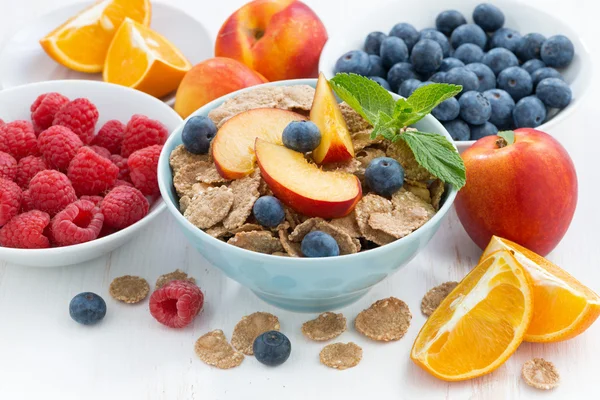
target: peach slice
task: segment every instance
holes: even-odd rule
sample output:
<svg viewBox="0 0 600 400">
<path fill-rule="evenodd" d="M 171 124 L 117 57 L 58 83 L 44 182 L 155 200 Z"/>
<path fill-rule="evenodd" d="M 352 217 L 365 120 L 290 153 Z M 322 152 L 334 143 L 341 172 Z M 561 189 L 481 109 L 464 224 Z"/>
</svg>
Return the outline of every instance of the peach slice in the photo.
<svg viewBox="0 0 600 400">
<path fill-rule="evenodd" d="M 309 163 L 305 158 L 303 154 L 289 149 L 283 146 L 256 139 L 255 152 L 262 176 L 277 198 L 296 211 L 306 216 L 326 218 L 337 218 L 342 217 L 350 213 L 361 198 L 362 192 L 360 181 L 355 175 L 347 173 L 331 171 L 324 171 L 315 164 Z"/>
<path fill-rule="evenodd" d="M 253 172 L 255 165 L 254 143 L 257 137 L 273 143 L 282 144 L 282 133 L 286 126 L 293 121 L 307 120 L 304 116 L 290 111 L 270 108 L 260 108 L 243 112 L 233 117 L 221 126 L 213 140 L 212 149 L 212 156 L 219 174 L 226 179 L 237 179 L 248 175 Z"/>
<path fill-rule="evenodd" d="M 354 151 L 351 137 L 335 96 L 327 80 L 323 74 L 320 74 L 317 85 L 310 116 L 310 120 L 316 124 L 320 130 L 322 137 L 320 145 L 312 152 L 313 158 L 318 164 L 347 161 L 354 157 Z"/>
</svg>

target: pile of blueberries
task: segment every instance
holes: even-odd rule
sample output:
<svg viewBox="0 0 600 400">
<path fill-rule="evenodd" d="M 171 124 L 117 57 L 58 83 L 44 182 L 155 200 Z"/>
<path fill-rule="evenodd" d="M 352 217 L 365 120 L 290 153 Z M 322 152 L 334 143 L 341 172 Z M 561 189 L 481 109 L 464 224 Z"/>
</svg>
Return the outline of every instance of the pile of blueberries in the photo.
<svg viewBox="0 0 600 400">
<path fill-rule="evenodd" d="M 503 12 L 494 5 L 485 3 L 474 8 L 473 17 L 474 23 L 468 23 L 463 15 L 455 10 L 442 11 L 436 18 L 436 29 L 428 28 L 419 32 L 410 23 L 400 23 L 394 26 L 389 34 L 374 31 L 367 36 L 363 50 L 354 50 L 343 55 L 336 61 L 335 72 L 353 73 L 369 77 L 388 90 L 407 98 L 416 88 L 435 82 L 462 85 L 464 90 L 457 97 L 446 100 L 432 111 L 433 116 L 440 120 L 455 140 L 477 140 L 482 137 L 495 134 L 500 130 L 539 126 L 558 109 L 562 109 L 570 103 L 572 96 L 570 88 L 557 68 L 565 68 L 573 61 L 574 47 L 571 41 L 563 35 L 557 35 L 547 38 L 538 33 L 521 34 L 515 30 L 503 27 L 505 20 Z"/>
</svg>

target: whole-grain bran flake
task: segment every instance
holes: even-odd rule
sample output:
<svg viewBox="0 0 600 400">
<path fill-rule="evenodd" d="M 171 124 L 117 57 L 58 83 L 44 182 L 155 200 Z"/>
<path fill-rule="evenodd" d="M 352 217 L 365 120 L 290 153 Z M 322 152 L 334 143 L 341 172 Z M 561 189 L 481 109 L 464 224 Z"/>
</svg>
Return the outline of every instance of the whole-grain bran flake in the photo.
<svg viewBox="0 0 600 400">
<path fill-rule="evenodd" d="M 233 191 L 225 186 L 215 188 L 211 188 L 204 192 L 194 197 L 188 206 L 183 216 L 189 220 L 192 224 L 201 229 L 205 229 L 210 228 L 222 221 L 226 217 L 230 210 L 234 200 Z"/>
<path fill-rule="evenodd" d="M 431 203 L 435 210 L 439 210 L 442 197 L 444 193 L 445 189 L 445 184 L 441 180 L 437 179 L 430 184 L 429 189 L 431 196 Z"/>
<path fill-rule="evenodd" d="M 264 312 L 255 312 L 255 313 L 245 316 L 236 324 L 232 335 L 231 344 L 239 351 L 247 355 L 254 355 L 252 347 L 255 339 L 263 333 L 274 330 L 278 331 L 280 330 L 280 326 L 278 318 L 272 314 Z"/>
<path fill-rule="evenodd" d="M 223 221 L 223 225 L 228 229 L 232 230 L 241 226 L 245 223 L 252 211 L 253 206 L 255 202 L 260 196 L 258 189 L 260 184 L 260 173 L 257 169 L 253 174 L 240 179 L 234 180 L 229 187 L 232 190 L 234 198 L 230 213 L 227 216 Z"/>
<path fill-rule="evenodd" d="M 206 162 L 199 166 L 198 171 L 196 176 L 197 182 L 201 182 L 207 184 L 212 184 L 225 183 L 230 182 L 230 180 L 223 178 L 218 172 L 214 163 L 210 162 Z"/>
<path fill-rule="evenodd" d="M 161 288 L 168 283 L 174 280 L 181 280 L 196 284 L 195 278 L 189 276 L 186 272 L 176 269 L 175 271 L 159 276 L 155 284 L 155 289 Z"/>
<path fill-rule="evenodd" d="M 197 177 L 199 172 L 203 170 L 208 163 L 204 161 L 197 161 L 192 163 L 188 164 L 182 166 L 174 176 L 173 181 L 174 186 L 177 192 L 180 196 L 188 195 L 189 197 L 193 197 L 192 188 L 194 184 L 198 183 Z"/>
<path fill-rule="evenodd" d="M 321 314 L 315 319 L 305 322 L 302 326 L 302 333 L 311 340 L 320 341 L 326 341 L 337 337 L 343 333 L 346 329 L 346 318 L 340 313 L 338 314 L 330 312 L 326 312 Z"/>
<path fill-rule="evenodd" d="M 284 250 L 279 239 L 274 237 L 270 231 L 251 231 L 249 232 L 240 232 L 228 240 L 227 243 L 241 248 L 266 254 L 271 254 L 275 252 L 283 252 Z"/>
<path fill-rule="evenodd" d="M 346 232 L 350 237 L 355 238 L 360 238 L 362 235 L 359 228 L 358 223 L 357 225 L 356 215 L 353 210 L 350 214 L 344 217 L 340 218 L 333 219 L 329 221 L 329 224 Z"/>
<path fill-rule="evenodd" d="M 279 230 L 278 233 L 281 244 L 287 255 L 294 257 L 302 257 L 301 247 L 300 243 L 290 241 L 288 232 L 285 230 Z"/>
<path fill-rule="evenodd" d="M 235 351 L 233 347 L 228 343 L 222 330 L 215 330 L 205 334 L 196 340 L 194 350 L 198 357 L 205 363 L 209 365 L 214 366 L 220 369 L 228 369 L 239 366 L 244 359 L 244 355 Z"/>
<path fill-rule="evenodd" d="M 130 304 L 138 303 L 147 297 L 150 289 L 148 282 L 143 278 L 136 276 L 126 275 L 124 276 L 115 278 L 111 283 L 109 287 L 109 294 L 115 299 Z"/>
<path fill-rule="evenodd" d="M 390 213 L 393 208 L 391 201 L 375 194 L 366 194 L 357 204 L 355 208 L 356 221 L 363 237 L 379 245 L 384 245 L 394 241 L 395 237 L 382 231 L 374 229 L 369 225 L 369 219 L 372 213 Z"/>
<path fill-rule="evenodd" d="M 417 181 L 427 181 L 435 178 L 432 174 L 419 164 L 416 160 L 414 154 L 408 145 L 404 140 L 398 140 L 387 147 L 386 154 L 387 156 L 395 159 L 401 164 L 404 169 L 406 179 Z"/>
<path fill-rule="evenodd" d="M 353 241 L 351 236 L 341 229 L 336 227 L 325 221 L 317 222 L 313 230 L 318 230 L 328 234 L 333 237 L 336 241 L 339 247 L 340 255 L 352 254 L 356 253 L 361 249 L 356 247 Z"/>
<path fill-rule="evenodd" d="M 541 358 L 535 358 L 528 361 L 523 365 L 522 374 L 523 378 L 528 385 L 538 389 L 549 390 L 558 386 L 560 382 L 560 376 L 554 364 Z"/>
<path fill-rule="evenodd" d="M 450 282 L 446 282 L 431 289 L 426 293 L 421 302 L 421 311 L 424 315 L 429 316 L 438 308 L 441 303 L 459 283 L 451 280 Z"/>
<path fill-rule="evenodd" d="M 305 236 L 312 231 L 313 231 L 317 224 L 324 222 L 324 220 L 320 218 L 310 218 L 296 226 L 295 228 L 289 236 L 289 240 L 293 242 L 301 242 L 304 237 Z"/>
<path fill-rule="evenodd" d="M 186 165 L 188 165 L 197 161 L 208 161 L 209 156 L 206 154 L 202 154 L 198 155 L 188 152 L 183 144 L 178 146 L 171 152 L 169 160 L 170 164 L 174 176 L 179 170 L 179 169 Z"/>
<path fill-rule="evenodd" d="M 367 337 L 377 341 L 392 341 L 401 339 L 405 334 L 409 328 L 412 315 L 407 304 L 401 300 L 394 297 L 390 297 L 375 302 L 369 308 L 364 310 L 359 313 L 355 320 L 355 327 L 357 331 Z"/>
<path fill-rule="evenodd" d="M 362 348 L 352 342 L 347 343 L 336 343 L 325 346 L 320 353 L 320 359 L 321 363 L 331 368 L 342 370 L 354 367 L 354 366 L 358 365 L 362 358 Z"/>
</svg>

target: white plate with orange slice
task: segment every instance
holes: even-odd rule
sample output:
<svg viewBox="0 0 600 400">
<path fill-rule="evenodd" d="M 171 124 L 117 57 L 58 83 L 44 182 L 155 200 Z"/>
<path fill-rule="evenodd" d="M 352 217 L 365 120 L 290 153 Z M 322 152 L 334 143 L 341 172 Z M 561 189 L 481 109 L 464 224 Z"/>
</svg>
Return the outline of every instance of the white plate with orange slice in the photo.
<svg viewBox="0 0 600 400">
<path fill-rule="evenodd" d="M 213 55 L 212 40 L 203 25 L 185 12 L 166 4 L 144 0 L 113 0 L 96 3 L 89 2 L 70 5 L 51 12 L 25 26 L 9 40 L 0 53 L 0 85 L 3 89 L 34 82 L 63 79 L 103 80 L 103 72 L 105 64 L 112 65 L 104 74 L 112 82 L 140 89 L 168 101 L 174 96 L 163 92 L 174 85 L 149 75 L 177 78 L 193 65 Z M 118 36 L 120 30 L 120 49 L 128 59 L 106 62 L 106 54 L 98 54 L 98 49 L 108 49 L 114 36 Z M 152 54 L 156 43 L 163 48 L 157 62 L 151 56 L 135 54 L 136 44 L 141 44 L 142 52 Z M 114 13 L 128 16 L 130 20 L 127 27 L 115 26 L 115 20 L 119 22 L 124 18 Z M 58 33 L 63 24 L 71 18 L 71 26 Z M 140 62 L 139 57 L 155 62 Z M 173 46 L 163 46 L 162 39 Z M 107 38 L 106 31 L 113 32 Z M 110 54 L 118 54 L 118 48 Z M 122 72 L 116 72 L 118 66 Z"/>
</svg>

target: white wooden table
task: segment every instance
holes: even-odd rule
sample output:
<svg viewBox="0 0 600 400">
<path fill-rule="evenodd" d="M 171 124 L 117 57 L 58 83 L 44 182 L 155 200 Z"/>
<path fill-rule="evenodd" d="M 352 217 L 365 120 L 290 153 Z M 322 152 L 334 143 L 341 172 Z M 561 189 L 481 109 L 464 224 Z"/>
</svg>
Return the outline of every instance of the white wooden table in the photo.
<svg viewBox="0 0 600 400">
<path fill-rule="evenodd" d="M 257 299 L 251 292 L 225 277 L 189 246 L 166 211 L 148 231 L 111 255 L 84 264 L 54 269 L 25 268 L 0 262 L 0 399 L 276 399 L 358 399 L 371 398 L 394 399 L 560 399 L 599 398 L 598 379 L 600 375 L 600 322 L 576 339 L 560 344 L 523 344 L 508 362 L 491 375 L 461 383 L 445 383 L 430 376 L 408 360 L 410 347 L 425 319 L 419 312 L 420 299 L 428 288 L 448 280 L 460 280 L 475 263 L 480 253 L 466 235 L 455 214 L 451 213 L 428 247 L 416 259 L 390 279 L 376 286 L 364 299 L 342 311 L 351 322 L 358 312 L 378 299 L 392 295 L 405 299 L 414 314 L 412 324 L 405 338 L 395 343 L 383 344 L 370 342 L 351 329 L 339 339 L 358 343 L 365 351 L 359 367 L 344 371 L 331 370 L 319 364 L 318 354 L 322 345 L 306 341 L 300 332 L 301 323 L 313 316 L 275 309 Z M 587 101 L 573 113 L 568 122 L 550 132 L 562 141 L 574 160 L 579 174 L 580 198 L 577 211 L 569 232 L 550 258 L 595 290 L 600 292 L 600 247 L 598 243 L 600 220 L 598 205 L 600 174 L 597 155 L 598 134 L 594 118 L 598 116 L 595 94 L 600 88 L 596 79 Z M 193 353 L 194 340 L 206 331 L 221 328 L 229 337 L 236 322 L 243 316 L 258 310 L 273 312 L 280 317 L 282 330 L 291 338 L 293 349 L 290 359 L 280 368 L 266 368 L 249 356 L 238 369 L 224 371 L 206 366 Z M 174 331 L 158 324 L 149 314 L 147 301 L 133 306 L 117 303 L 108 296 L 108 286 L 113 278 L 126 274 L 141 275 L 152 283 L 159 275 L 180 268 L 196 277 L 206 296 L 204 311 L 189 328 Z M 596 65 L 600 64 L 600 26 L 593 0 L 528 0 L 565 19 L 578 30 L 590 47 Z M 24 23 L 71 0 L 0 0 L 0 46 Z M 523 384 L 520 375 L 521 364 L 532 357 L 543 357 L 554 362 L 562 374 L 562 385 L 551 393 L 539 392 Z M 203 23 L 214 38 L 221 22 L 245 0 L 200 1 L 196 0 L 170 0 L 171 4 L 186 10 Z M 99 326 L 87 327 L 76 324 L 69 317 L 68 304 L 73 295 L 83 291 L 100 293 L 108 303 L 108 315 Z M 331 33 L 353 12 L 385 2 L 381 0 L 305 0 L 321 17 Z M 407 2 L 407 6 L 418 6 L 418 2 Z"/>
</svg>

